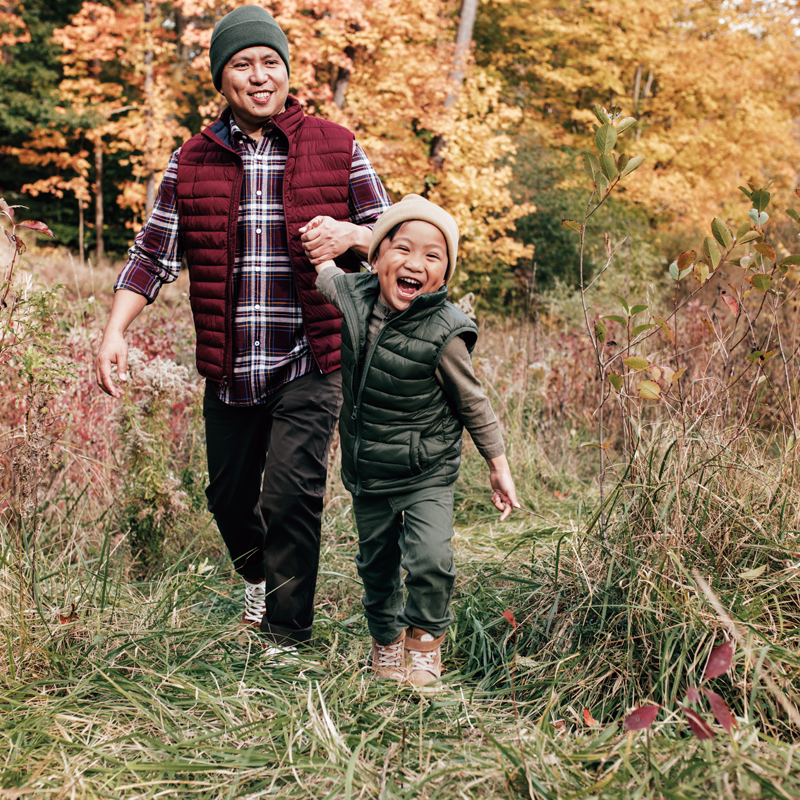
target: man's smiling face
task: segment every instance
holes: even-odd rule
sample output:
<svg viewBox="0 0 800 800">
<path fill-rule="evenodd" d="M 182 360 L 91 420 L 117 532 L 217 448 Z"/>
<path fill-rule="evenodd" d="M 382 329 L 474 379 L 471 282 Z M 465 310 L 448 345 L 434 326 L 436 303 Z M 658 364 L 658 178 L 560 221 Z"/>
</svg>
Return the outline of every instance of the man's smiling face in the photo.
<svg viewBox="0 0 800 800">
<path fill-rule="evenodd" d="M 266 46 L 254 46 L 238 52 L 228 62 L 223 69 L 221 79 L 221 91 L 231 108 L 234 118 L 241 129 L 249 135 L 258 134 L 266 122 L 283 111 L 288 94 L 289 82 L 286 65 L 276 51 Z"/>
<path fill-rule="evenodd" d="M 403 223 L 391 241 L 388 236 L 381 242 L 374 264 L 379 279 L 381 299 L 394 312 L 406 310 L 415 297 L 423 293 L 435 292 L 443 285 L 448 263 L 448 250 L 444 235 L 438 227 L 422 220 L 414 220 Z"/>
</svg>

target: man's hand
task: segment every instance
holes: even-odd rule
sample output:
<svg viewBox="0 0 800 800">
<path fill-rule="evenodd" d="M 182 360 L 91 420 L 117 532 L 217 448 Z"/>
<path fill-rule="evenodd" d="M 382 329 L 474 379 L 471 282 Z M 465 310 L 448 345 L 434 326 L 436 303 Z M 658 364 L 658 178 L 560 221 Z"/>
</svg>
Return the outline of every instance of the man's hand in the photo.
<svg viewBox="0 0 800 800">
<path fill-rule="evenodd" d="M 517 499 L 515 486 L 506 457 L 504 455 L 486 460 L 490 470 L 490 482 L 492 490 L 492 502 L 502 513 L 499 521 L 504 521 L 510 514 L 513 508 L 521 508 Z"/>
<path fill-rule="evenodd" d="M 110 316 L 96 360 L 96 380 L 101 389 L 115 398 L 122 398 L 123 388 L 113 383 L 111 375 L 111 365 L 116 363 L 120 382 L 127 382 L 127 363 L 128 349 L 124 334 L 130 324 L 147 304 L 145 296 L 122 288 L 115 293 Z"/>
<path fill-rule="evenodd" d="M 349 249 L 353 249 L 358 255 L 365 257 L 368 251 L 371 238 L 371 229 L 346 222 L 339 222 L 328 216 L 317 216 L 299 230 L 306 255 L 312 264 L 316 265 L 334 258 L 342 254 Z"/>
</svg>

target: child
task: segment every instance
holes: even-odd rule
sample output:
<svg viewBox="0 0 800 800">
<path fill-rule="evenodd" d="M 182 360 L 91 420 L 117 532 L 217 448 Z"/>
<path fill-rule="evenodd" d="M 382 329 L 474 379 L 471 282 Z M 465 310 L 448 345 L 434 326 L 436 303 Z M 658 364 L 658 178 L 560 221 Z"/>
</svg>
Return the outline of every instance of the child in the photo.
<svg viewBox="0 0 800 800">
<path fill-rule="evenodd" d="M 417 195 L 408 195 L 377 219 L 368 254 L 374 273 L 346 274 L 329 261 L 316 265 L 318 292 L 342 311 L 342 370 L 343 406 L 340 421 L 343 482 L 351 494 L 360 543 L 356 563 L 364 588 L 363 604 L 372 638 L 372 667 L 378 676 L 422 686 L 441 678 L 441 643 L 454 617 L 449 608 L 456 573 L 452 555 L 453 485 L 458 476 L 464 424 L 489 465 L 492 500 L 504 521 L 518 504 L 497 421 L 473 371 L 470 356 L 477 338 L 477 326 L 447 300 L 446 281 L 452 277 L 456 263 L 459 228 L 446 211 Z M 403 603 L 402 569 L 406 570 L 407 601 Z M 317 226 L 316 218 L 301 233 Z"/>
</svg>

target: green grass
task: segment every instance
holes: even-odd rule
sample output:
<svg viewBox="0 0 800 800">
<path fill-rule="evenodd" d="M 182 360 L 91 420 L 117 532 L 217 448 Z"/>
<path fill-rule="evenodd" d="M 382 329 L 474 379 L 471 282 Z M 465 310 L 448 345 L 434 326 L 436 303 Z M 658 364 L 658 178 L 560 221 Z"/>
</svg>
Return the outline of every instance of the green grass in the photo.
<svg viewBox="0 0 800 800">
<path fill-rule="evenodd" d="M 550 471 L 525 497 L 546 520 L 524 514 L 501 526 L 489 509 L 480 465 L 472 452 L 458 493 L 456 622 L 448 634 L 443 687 L 433 694 L 373 681 L 365 668 L 369 646 L 354 566 L 355 538 L 347 496 L 335 484 L 326 512 L 315 638 L 310 649 L 287 665 L 267 661 L 259 637 L 237 626 L 241 590 L 223 556 L 207 558 L 210 538 L 188 544 L 175 566 L 145 582 L 131 582 L 124 548 L 101 547 L 89 561 L 54 536 L 39 548 L 36 601 L 27 597 L 21 625 L 14 539 L 3 540 L 0 693 L 0 797 L 199 798 L 617 798 L 796 797 L 800 795 L 798 732 L 763 676 L 782 685 L 788 704 L 798 704 L 798 533 L 778 491 L 739 479 L 739 491 L 722 499 L 723 467 L 707 470 L 702 483 L 685 482 L 687 530 L 668 535 L 664 478 L 642 474 L 615 500 L 607 545 L 589 523 L 593 490 Z M 678 707 L 690 685 L 700 682 L 708 653 L 727 625 L 693 578 L 693 568 L 709 578 L 718 601 L 734 618 L 739 641 L 730 673 L 710 682 L 739 720 L 730 737 L 714 722 L 715 740 L 699 741 L 691 735 Z M 621 724 L 628 709 L 647 701 L 663 706 L 651 731 L 627 734 Z M 758 579 L 741 579 L 739 574 L 763 563 L 768 567 Z M 79 619 L 65 624 L 57 620 L 75 602 Z M 93 519 L 73 519 L 72 531 L 92 527 Z M 553 498 L 553 485 L 569 490 L 568 502 Z M 501 614 L 508 608 L 516 615 L 517 634 Z M 516 469 L 535 469 L 537 455 L 529 448 L 530 463 Z M 600 723 L 586 726 L 584 708 Z"/>
</svg>

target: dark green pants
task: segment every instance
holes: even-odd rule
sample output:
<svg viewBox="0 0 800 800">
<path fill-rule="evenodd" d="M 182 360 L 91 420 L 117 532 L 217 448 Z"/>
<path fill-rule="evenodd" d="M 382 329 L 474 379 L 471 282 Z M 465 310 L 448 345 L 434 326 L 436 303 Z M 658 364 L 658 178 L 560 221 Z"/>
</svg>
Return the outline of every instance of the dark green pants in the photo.
<svg viewBox="0 0 800 800">
<path fill-rule="evenodd" d="M 363 603 L 371 634 L 381 644 L 393 643 L 406 627 L 417 627 L 434 636 L 443 634 L 454 618 L 449 608 L 456 576 L 451 541 L 453 534 L 453 485 L 446 487 L 425 489 L 395 496 L 378 497 L 364 496 L 353 497 L 353 507 L 359 535 L 359 552 L 355 561 L 364 587 Z M 402 570 L 406 571 L 405 587 L 408 595 L 404 604 Z"/>
</svg>

